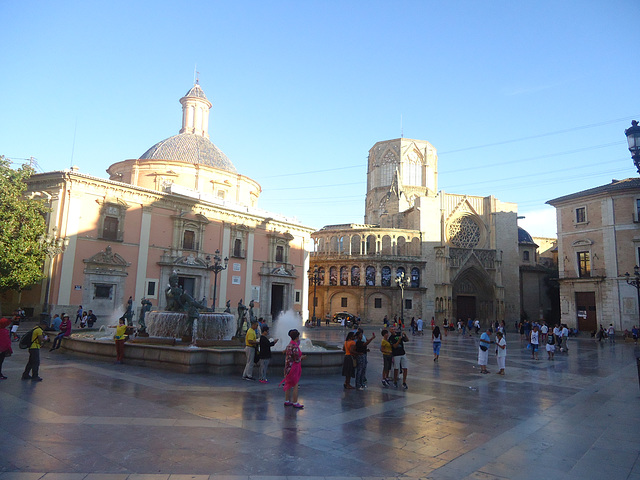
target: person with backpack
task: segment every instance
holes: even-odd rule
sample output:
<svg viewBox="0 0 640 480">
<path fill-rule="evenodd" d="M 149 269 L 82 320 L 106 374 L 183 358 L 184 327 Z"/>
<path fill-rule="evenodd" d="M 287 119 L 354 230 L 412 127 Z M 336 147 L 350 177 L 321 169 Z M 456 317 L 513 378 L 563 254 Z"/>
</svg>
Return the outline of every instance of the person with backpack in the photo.
<svg viewBox="0 0 640 480">
<path fill-rule="evenodd" d="M 22 376 L 22 380 L 31 380 L 37 382 L 44 380 L 39 376 L 40 356 L 40 348 L 44 342 L 48 341 L 48 337 L 45 335 L 41 326 L 38 325 L 24 335 L 19 344 L 20 348 L 28 348 L 29 352 L 29 358 Z"/>
</svg>

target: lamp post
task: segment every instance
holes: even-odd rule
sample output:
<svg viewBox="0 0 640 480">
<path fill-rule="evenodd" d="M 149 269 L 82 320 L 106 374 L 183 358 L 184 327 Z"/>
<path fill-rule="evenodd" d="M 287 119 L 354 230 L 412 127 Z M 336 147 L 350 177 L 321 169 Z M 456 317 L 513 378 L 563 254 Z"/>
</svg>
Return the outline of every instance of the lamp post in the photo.
<svg viewBox="0 0 640 480">
<path fill-rule="evenodd" d="M 629 151 L 630 151 L 634 163 L 639 173 L 640 173 L 640 128 L 637 121 L 633 119 L 631 127 L 625 130 L 625 134 L 627 138 Z"/>
<path fill-rule="evenodd" d="M 316 288 L 319 283 L 320 279 L 318 271 L 318 265 L 314 265 L 313 270 L 308 271 L 309 282 L 313 285 L 313 306 L 312 325 L 317 324 L 318 327 L 320 327 L 320 319 L 316 319 L 316 305 L 317 301 Z"/>
<path fill-rule="evenodd" d="M 49 259 L 47 278 L 45 290 L 45 294 L 42 312 L 43 319 L 48 321 L 49 313 L 49 300 L 51 281 L 53 273 L 54 258 L 65 251 L 70 239 L 57 236 L 57 227 L 53 227 L 52 231 L 46 235 L 42 235 L 39 240 L 43 244 L 46 253 Z"/>
<path fill-rule="evenodd" d="M 634 278 L 635 279 L 631 280 L 631 276 L 627 271 L 625 274 L 627 284 L 631 285 L 636 288 L 637 292 L 638 303 L 639 315 L 639 322 L 640 320 L 640 268 L 636 265 L 634 268 Z M 639 325 L 640 328 L 640 322 Z"/>
<path fill-rule="evenodd" d="M 404 289 L 409 286 L 409 282 L 406 276 L 404 271 L 402 271 L 396 276 L 395 281 L 397 285 L 401 290 L 401 317 L 400 317 L 402 325 L 404 326 Z"/>
<path fill-rule="evenodd" d="M 229 259 L 226 256 L 224 260 L 224 266 L 221 262 L 222 260 L 219 249 L 216 249 L 213 258 L 213 264 L 210 264 L 211 258 L 208 254 L 206 258 L 206 267 L 208 271 L 213 271 L 214 275 L 214 285 L 213 296 L 212 309 L 215 313 L 216 304 L 217 282 L 217 278 L 219 273 L 227 268 Z"/>
</svg>

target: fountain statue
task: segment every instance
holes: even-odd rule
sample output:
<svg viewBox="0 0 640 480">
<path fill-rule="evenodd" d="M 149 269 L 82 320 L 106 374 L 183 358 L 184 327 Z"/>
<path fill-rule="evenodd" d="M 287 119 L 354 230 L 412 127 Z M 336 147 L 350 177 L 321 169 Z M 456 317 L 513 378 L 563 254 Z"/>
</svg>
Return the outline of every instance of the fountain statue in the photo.
<svg viewBox="0 0 640 480">
<path fill-rule="evenodd" d="M 148 299 L 144 298 L 140 301 L 142 306 L 138 323 L 139 324 L 138 333 L 143 335 L 146 331 L 146 327 L 145 318 L 146 314 L 150 311 L 152 307 L 152 303 Z"/>
<path fill-rule="evenodd" d="M 169 278 L 169 285 L 165 291 L 165 295 L 167 303 L 166 310 L 162 312 L 149 312 L 144 316 L 148 334 L 152 336 L 175 338 L 190 338 L 193 345 L 198 340 L 226 340 L 231 338 L 233 332 L 232 327 L 233 315 L 225 313 L 214 313 L 202 302 L 196 300 L 179 285 L 178 275 L 174 270 Z"/>
</svg>

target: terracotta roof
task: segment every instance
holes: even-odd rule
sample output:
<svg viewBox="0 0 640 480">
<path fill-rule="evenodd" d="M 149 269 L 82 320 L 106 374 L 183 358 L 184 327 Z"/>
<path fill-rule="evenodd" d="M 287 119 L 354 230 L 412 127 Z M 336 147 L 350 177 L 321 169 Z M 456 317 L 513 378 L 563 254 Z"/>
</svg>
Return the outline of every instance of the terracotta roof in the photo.
<svg viewBox="0 0 640 480">
<path fill-rule="evenodd" d="M 640 189 L 640 178 L 629 178 L 622 180 L 612 180 L 611 183 L 560 197 L 548 201 L 545 203 L 552 205 L 579 198 L 584 197 L 602 194 L 610 194 L 631 189 Z"/>
</svg>

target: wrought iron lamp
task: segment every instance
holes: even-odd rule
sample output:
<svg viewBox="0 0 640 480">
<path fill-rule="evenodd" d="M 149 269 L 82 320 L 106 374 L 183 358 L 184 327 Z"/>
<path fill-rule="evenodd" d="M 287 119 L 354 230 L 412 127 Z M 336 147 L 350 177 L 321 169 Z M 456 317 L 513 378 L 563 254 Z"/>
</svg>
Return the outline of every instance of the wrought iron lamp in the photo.
<svg viewBox="0 0 640 480">
<path fill-rule="evenodd" d="M 222 260 L 219 249 L 216 249 L 213 258 L 213 264 L 211 264 L 211 258 L 208 254 L 206 258 L 205 258 L 207 270 L 214 272 L 214 284 L 213 297 L 212 308 L 215 313 L 216 306 L 217 282 L 218 274 L 223 270 L 227 269 L 229 260 L 226 256 L 224 260 L 224 265 L 222 264 Z"/>
<path fill-rule="evenodd" d="M 630 151 L 635 166 L 640 174 L 640 128 L 637 121 L 633 119 L 631 127 L 625 130 L 625 134 L 627 138 L 629 151 Z"/>
</svg>

